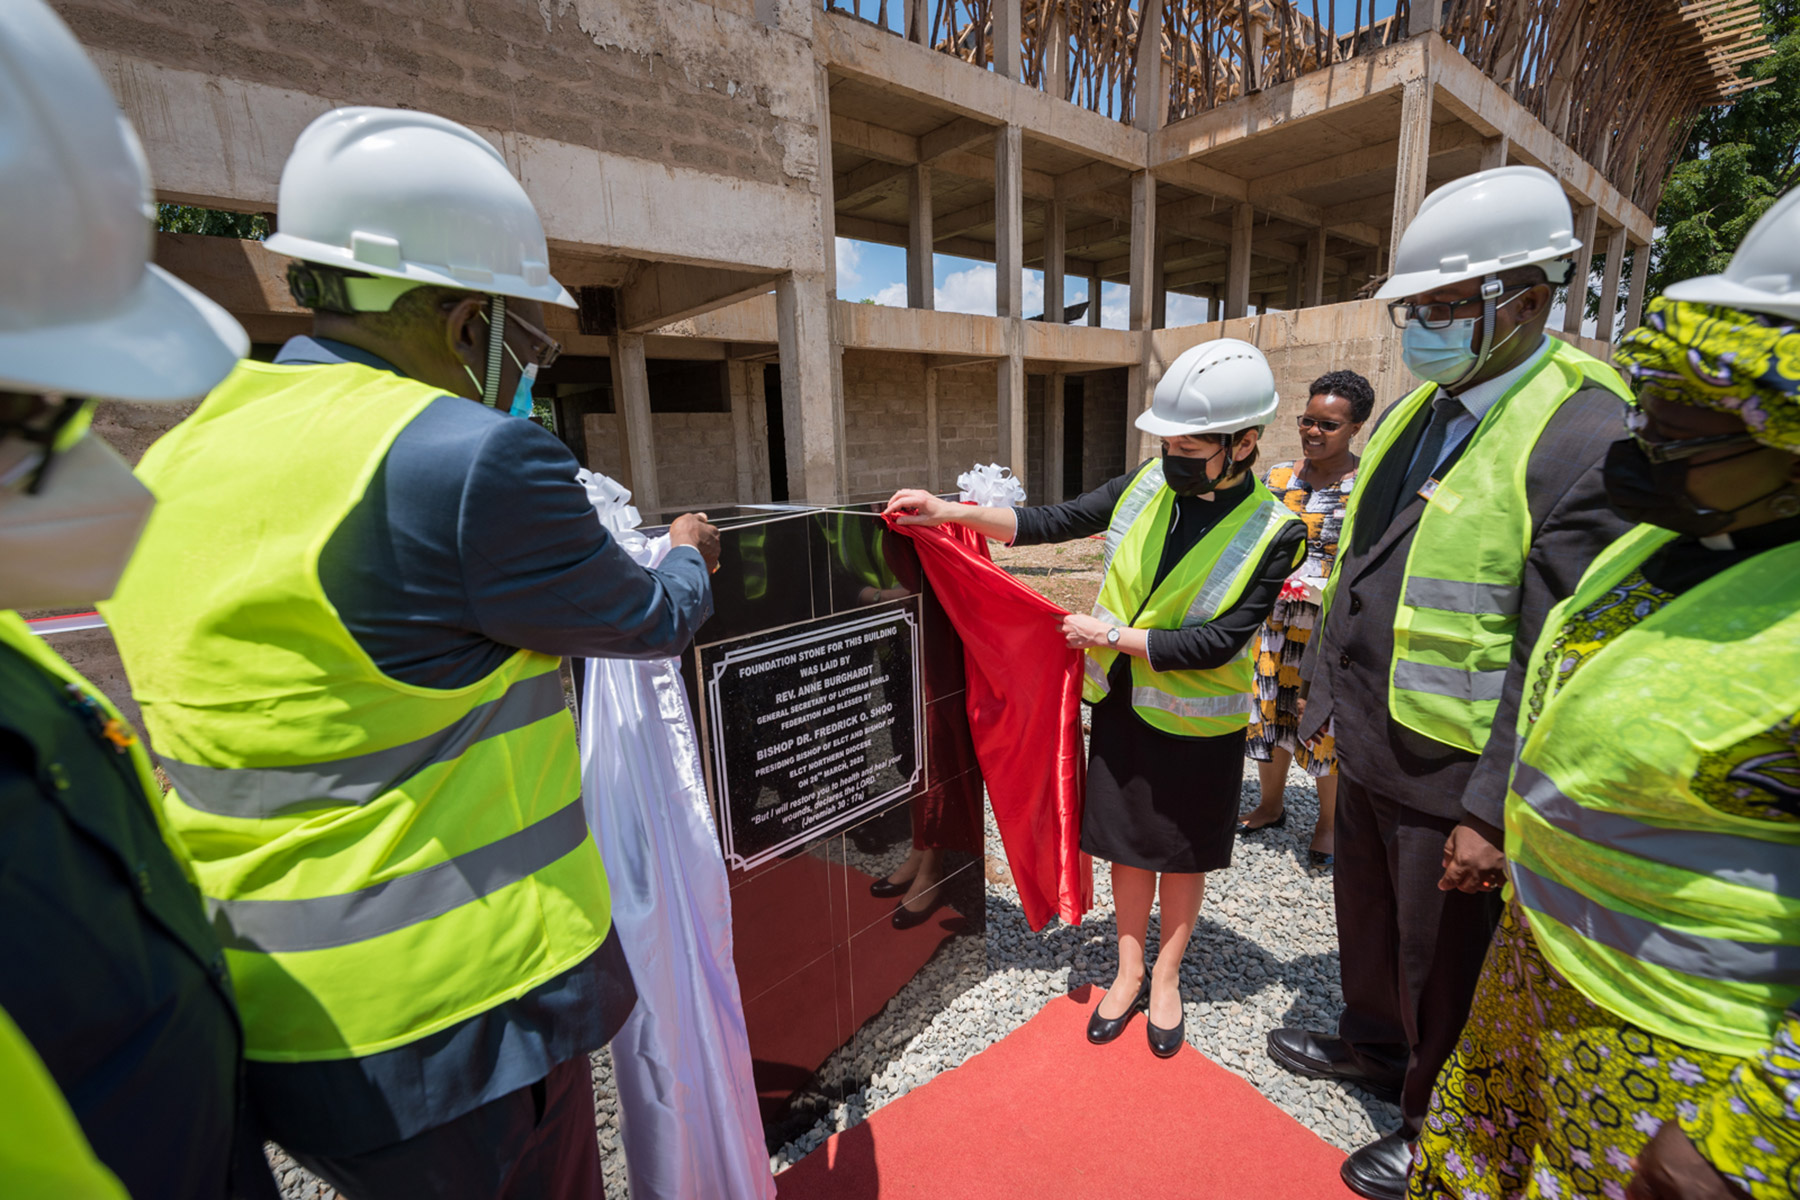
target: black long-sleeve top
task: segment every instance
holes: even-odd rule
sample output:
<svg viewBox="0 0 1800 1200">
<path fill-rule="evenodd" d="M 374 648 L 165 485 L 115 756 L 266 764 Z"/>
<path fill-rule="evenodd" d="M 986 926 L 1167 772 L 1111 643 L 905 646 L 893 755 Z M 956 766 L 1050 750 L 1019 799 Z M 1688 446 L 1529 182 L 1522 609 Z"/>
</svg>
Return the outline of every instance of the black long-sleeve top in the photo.
<svg viewBox="0 0 1800 1200">
<path fill-rule="evenodd" d="M 1153 671 L 1213 669 L 1230 661 L 1255 634 L 1271 612 L 1283 583 L 1305 555 L 1305 526 L 1296 521 L 1277 532 L 1257 569 L 1256 576 L 1234 604 L 1203 625 L 1176 629 L 1154 629 L 1147 633 L 1147 659 Z M 1016 510 L 1018 529 L 1013 544 L 1022 546 L 1065 541 L 1105 532 L 1118 502 L 1140 467 L 1068 502 Z M 1213 528 L 1241 502 L 1255 484 L 1248 472 L 1243 482 L 1210 498 L 1175 496 L 1175 506 L 1152 587 L 1156 586 Z"/>
</svg>

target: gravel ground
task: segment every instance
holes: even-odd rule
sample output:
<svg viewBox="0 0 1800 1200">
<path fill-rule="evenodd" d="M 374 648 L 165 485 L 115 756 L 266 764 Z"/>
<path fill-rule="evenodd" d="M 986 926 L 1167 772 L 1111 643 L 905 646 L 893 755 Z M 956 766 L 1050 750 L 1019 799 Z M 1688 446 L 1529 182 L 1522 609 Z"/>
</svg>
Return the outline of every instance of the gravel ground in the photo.
<svg viewBox="0 0 1800 1200">
<path fill-rule="evenodd" d="M 1264 1050 L 1266 1030 L 1285 1023 L 1332 1029 L 1341 1001 L 1331 875 L 1308 868 L 1306 849 L 1318 807 L 1313 782 L 1298 769 L 1290 771 L 1285 796 L 1290 816 L 1285 828 L 1239 842 L 1232 869 L 1212 874 L 1198 925 L 1185 954 L 1181 976 L 1187 1039 L 1203 1054 L 1252 1082 L 1265 1096 L 1331 1144 L 1349 1152 L 1399 1125 L 1398 1108 L 1355 1088 L 1292 1076 L 1269 1061 Z M 1086 984 L 1109 985 L 1116 959 L 1110 879 L 1102 863 L 1096 875 L 1095 906 L 1078 929 L 1056 924 L 1032 934 L 1004 872 L 991 869 L 1005 858 L 990 812 L 987 819 L 987 927 L 985 939 L 955 938 L 864 1028 L 854 1050 L 846 1046 L 820 1072 L 869 1082 L 841 1098 L 812 1093 L 795 1101 L 819 1113 L 813 1128 L 772 1155 L 771 1168 L 780 1170 L 884 1105 L 971 1057 L 1018 1027 L 1050 1000 Z M 1088 612 L 1100 583 L 1101 542 L 1086 539 L 1054 546 L 994 549 L 996 561 L 1071 612 Z M 627 1197 L 610 1053 L 595 1054 L 596 1113 L 609 1198 Z M 270 1146 L 270 1157 L 285 1200 L 335 1200 L 337 1194 Z M 1246 812 L 1256 804 L 1256 772 L 1247 768 L 1240 807 Z M 1149 941 L 1154 951 L 1159 931 L 1153 915 Z M 1125 1036 L 1140 1036 L 1138 1020 Z"/>
</svg>

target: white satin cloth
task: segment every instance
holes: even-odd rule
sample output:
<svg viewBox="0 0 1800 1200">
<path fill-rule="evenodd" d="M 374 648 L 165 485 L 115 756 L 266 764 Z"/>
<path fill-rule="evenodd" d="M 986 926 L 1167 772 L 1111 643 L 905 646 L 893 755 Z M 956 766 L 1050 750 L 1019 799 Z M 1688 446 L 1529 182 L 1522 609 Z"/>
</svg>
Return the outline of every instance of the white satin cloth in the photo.
<svg viewBox="0 0 1800 1200">
<path fill-rule="evenodd" d="M 708 802 L 695 730 L 676 660 L 588 659 L 581 733 L 584 809 L 608 871 L 613 917 L 639 994 L 636 1009 L 611 1044 L 631 1196 L 636 1200 L 773 1200 L 776 1191 L 764 1140 L 733 953 L 728 882 Z M 640 517 L 617 482 L 583 471 L 580 475 L 601 520 L 638 563 L 654 567 L 670 549 L 668 536 L 650 540 L 636 530 Z"/>
</svg>

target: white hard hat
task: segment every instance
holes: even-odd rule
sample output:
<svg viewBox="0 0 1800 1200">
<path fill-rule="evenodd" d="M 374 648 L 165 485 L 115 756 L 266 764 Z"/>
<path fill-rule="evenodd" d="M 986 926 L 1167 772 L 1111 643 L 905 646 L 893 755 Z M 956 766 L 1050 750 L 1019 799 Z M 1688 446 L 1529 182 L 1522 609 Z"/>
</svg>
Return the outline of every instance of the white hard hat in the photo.
<svg viewBox="0 0 1800 1200">
<path fill-rule="evenodd" d="M 4 264 L 4 288 L 0 290 L 0 390 L 62 393 L 74 396 L 155 402 L 187 400 L 207 393 L 249 351 L 248 337 L 223 309 L 150 263 L 155 208 L 142 149 L 98 72 L 66 25 L 40 0 L 7 0 L 0 15 L 0 264 Z"/>
<path fill-rule="evenodd" d="M 1264 354 L 1252 344 L 1237 339 L 1219 338 L 1185 350 L 1165 372 L 1155 388 L 1151 407 L 1136 418 L 1136 428 L 1159 437 L 1229 433 L 1267 424 L 1275 415 L 1279 402 L 1273 375 Z"/>
<path fill-rule="evenodd" d="M 1672 300 L 1715 305 L 1800 319 L 1800 187 L 1781 198 L 1760 218 L 1744 238 L 1723 274 L 1703 276 L 1679 282 L 1665 289 L 1664 295 Z"/>
<path fill-rule="evenodd" d="M 284 167 L 279 189 L 278 232 L 265 241 L 271 251 L 303 260 L 389 278 L 576 307 L 571 295 L 550 275 L 547 242 L 535 206 L 494 147 L 467 127 L 437 115 L 397 109 L 346 107 L 323 114 L 302 132 Z"/>
<path fill-rule="evenodd" d="M 1475 173 L 1440 187 L 1427 196 L 1393 253 L 1393 272 L 1374 296 L 1379 300 L 1396 299 L 1531 264 L 1542 265 L 1551 284 L 1566 282 L 1571 264 L 1557 262 L 1579 249 L 1570 204 L 1560 185 L 1549 173 L 1532 166 L 1508 166 Z"/>
</svg>

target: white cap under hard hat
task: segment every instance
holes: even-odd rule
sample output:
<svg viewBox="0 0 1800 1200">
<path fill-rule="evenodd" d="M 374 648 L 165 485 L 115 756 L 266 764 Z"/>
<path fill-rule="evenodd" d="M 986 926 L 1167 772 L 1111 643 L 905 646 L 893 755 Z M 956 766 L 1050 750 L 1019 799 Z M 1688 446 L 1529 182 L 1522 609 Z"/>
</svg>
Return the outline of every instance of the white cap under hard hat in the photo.
<svg viewBox="0 0 1800 1200">
<path fill-rule="evenodd" d="M 1279 403 L 1273 375 L 1264 354 L 1252 344 L 1237 339 L 1219 338 L 1187 349 L 1169 366 L 1156 386 L 1151 407 L 1136 418 L 1136 428 L 1156 436 L 1167 437 L 1202 434 L 1227 434 L 1266 424 L 1274 417 Z"/>
<path fill-rule="evenodd" d="M 222 308 L 151 263 L 155 208 L 143 151 L 102 78 L 69 29 L 41 0 L 8 0 L 0 17 L 0 263 L 4 263 L 5 287 L 0 292 L 0 389 L 148 402 L 169 402 L 198 398 L 219 382 L 249 350 L 248 336 Z"/>
<path fill-rule="evenodd" d="M 1701 276 L 1671 285 L 1663 293 L 1668 299 L 1721 306 L 1800 319 L 1800 187 L 1778 200 L 1751 228 L 1722 274 Z"/>
<path fill-rule="evenodd" d="M 1551 174 L 1532 166 L 1508 166 L 1475 173 L 1448 183 L 1428 194 L 1393 253 L 1393 271 L 1376 293 L 1377 300 L 1393 300 L 1527 265 L 1541 265 L 1552 285 L 1567 282 L 1569 263 L 1557 263 L 1581 247 L 1573 231 L 1573 214 L 1566 194 Z"/>
<path fill-rule="evenodd" d="M 271 251 L 299 259 L 380 277 L 576 307 L 574 299 L 550 274 L 546 237 L 533 203 L 493 145 L 461 124 L 426 112 L 349 106 L 323 114 L 301 133 L 284 167 L 279 190 L 278 232 L 265 241 Z"/>
</svg>

